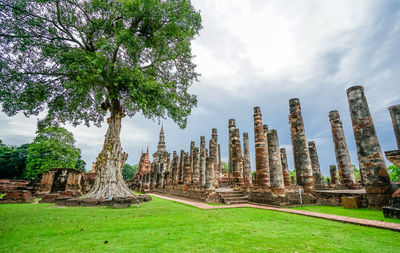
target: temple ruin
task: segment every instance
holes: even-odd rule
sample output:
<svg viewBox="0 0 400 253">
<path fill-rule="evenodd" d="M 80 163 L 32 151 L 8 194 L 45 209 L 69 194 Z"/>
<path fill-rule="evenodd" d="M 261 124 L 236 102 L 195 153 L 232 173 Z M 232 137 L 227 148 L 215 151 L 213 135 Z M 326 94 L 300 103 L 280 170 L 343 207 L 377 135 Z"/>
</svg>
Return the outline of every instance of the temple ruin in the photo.
<svg viewBox="0 0 400 253">
<path fill-rule="evenodd" d="M 195 141 L 190 141 L 189 150 L 173 151 L 172 161 L 166 149 L 165 134 L 161 127 L 157 149 L 153 156 L 153 161 L 149 165 L 148 152 L 142 154 L 138 171 L 135 176 L 140 184 L 132 184 L 133 189 L 144 192 L 151 191 L 163 194 L 207 202 L 228 204 L 252 202 L 278 206 L 285 206 L 305 204 L 339 205 L 356 202 L 358 207 L 382 208 L 389 200 L 392 190 L 383 158 L 362 87 L 356 86 L 347 90 L 351 115 L 361 171 L 363 184 L 357 184 L 339 113 L 335 110 L 329 112 L 329 117 L 334 147 L 334 154 L 337 165 L 330 165 L 329 170 L 330 176 L 324 182 L 318 157 L 316 142 L 307 140 L 299 98 L 289 99 L 289 122 L 296 177 L 291 177 L 287 160 L 286 149 L 280 147 L 277 129 L 268 129 L 268 125 L 263 123 L 260 107 L 253 107 L 255 175 L 252 178 L 251 153 L 249 145 L 249 134 L 244 132 L 241 139 L 239 127 L 235 119 L 228 119 L 228 174 L 222 165 L 220 144 L 218 142 L 218 132 L 216 128 L 211 129 L 211 138 L 207 141 L 205 136 L 200 136 L 200 144 L 197 148 Z M 399 145 L 399 106 L 390 108 L 396 137 Z"/>
</svg>

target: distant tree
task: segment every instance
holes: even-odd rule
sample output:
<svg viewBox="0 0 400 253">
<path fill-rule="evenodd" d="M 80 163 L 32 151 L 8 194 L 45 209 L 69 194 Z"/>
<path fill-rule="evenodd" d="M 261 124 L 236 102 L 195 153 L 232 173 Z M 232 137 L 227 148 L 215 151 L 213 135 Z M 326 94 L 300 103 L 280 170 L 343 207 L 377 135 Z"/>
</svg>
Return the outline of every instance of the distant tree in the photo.
<svg viewBox="0 0 400 253">
<path fill-rule="evenodd" d="M 391 181 L 396 182 L 400 182 L 400 168 L 397 167 L 393 164 L 391 165 L 387 168 L 389 173 L 390 179 Z"/>
<path fill-rule="evenodd" d="M 132 180 L 137 170 L 138 166 L 137 164 L 136 164 L 132 166 L 127 163 L 125 163 L 123 168 L 122 171 L 122 175 L 125 181 L 127 181 Z"/>
<path fill-rule="evenodd" d="M 226 162 L 222 162 L 224 169 L 226 173 L 229 173 L 229 168 L 227 163 Z"/>
<path fill-rule="evenodd" d="M 186 126 L 188 116 L 197 102 L 196 96 L 189 94 L 188 89 L 198 77 L 192 59 L 191 42 L 198 34 L 201 27 L 201 17 L 188 0 L 0 0 L 0 101 L 4 112 L 11 117 L 21 111 L 26 115 L 37 115 L 46 109 L 46 122 L 57 122 L 100 126 L 109 112 L 108 127 L 103 147 L 96 161 L 97 177 L 94 186 L 87 196 L 93 198 L 125 197 L 133 195 L 122 179 L 121 171 L 128 155 L 122 151 L 120 140 L 121 122 L 126 115 L 132 118 L 138 111 L 148 118 L 170 118 L 182 128 Z"/>
<path fill-rule="evenodd" d="M 294 178 L 295 183 L 297 183 L 297 180 L 295 171 L 289 171 L 289 176 L 291 181 L 292 175 Z"/>
<path fill-rule="evenodd" d="M 80 154 L 79 157 L 77 159 L 76 163 L 75 168 L 82 171 L 86 171 L 86 163 L 83 159 L 82 161 L 82 158 Z"/>
<path fill-rule="evenodd" d="M 360 176 L 360 170 L 356 167 L 357 166 L 353 164 L 352 167 L 353 165 L 353 170 L 355 178 L 356 183 L 357 182 Z"/>
<path fill-rule="evenodd" d="M 37 131 L 37 135 L 28 149 L 28 154 L 26 164 L 25 177 L 31 179 L 37 178 L 42 173 L 47 171 L 52 168 L 75 168 L 79 157 L 80 157 L 80 149 L 74 146 L 75 141 L 72 134 L 64 128 L 56 126 L 41 128 Z"/>
<path fill-rule="evenodd" d="M 23 179 L 26 163 L 26 159 L 27 157 L 29 144 L 24 144 L 18 147 L 11 146 L 7 146 L 1 143 L 0 148 L 0 178 L 19 179 Z"/>
</svg>

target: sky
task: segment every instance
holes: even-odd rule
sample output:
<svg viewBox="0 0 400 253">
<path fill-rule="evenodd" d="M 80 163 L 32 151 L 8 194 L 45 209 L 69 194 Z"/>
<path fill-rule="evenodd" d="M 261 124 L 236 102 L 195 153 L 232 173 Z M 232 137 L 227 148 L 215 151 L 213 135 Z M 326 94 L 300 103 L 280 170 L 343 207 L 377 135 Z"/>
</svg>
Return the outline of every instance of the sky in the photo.
<svg viewBox="0 0 400 253">
<path fill-rule="evenodd" d="M 299 1 L 279 0 L 275 1 L 259 0 L 192 0 L 194 7 L 201 12 L 203 28 L 192 44 L 194 59 L 201 77 L 189 90 L 198 97 L 198 105 L 189 117 L 187 127 L 183 130 L 170 120 L 149 120 L 137 114 L 132 118 L 123 118 L 121 138 L 122 147 L 128 154 L 128 164 L 139 163 L 140 153 L 148 147 L 152 155 L 156 150 L 159 131 L 163 123 L 167 148 L 171 154 L 175 150 L 179 153 L 181 149 L 188 151 L 192 139 L 199 145 L 201 135 L 206 136 L 208 146 L 212 128 L 218 129 L 222 160 L 228 162 L 228 120 L 234 118 L 241 134 L 248 131 L 253 170 L 255 170 L 253 107 L 260 106 L 264 123 L 271 129 L 277 129 L 280 145 L 286 148 L 290 170 L 294 170 L 288 119 L 290 98 L 300 98 L 307 139 L 315 141 L 323 175 L 329 176 L 329 165 L 336 163 L 328 114 L 330 110 L 338 110 L 342 118 L 344 130 L 352 161 L 358 168 L 358 163 L 346 93 L 346 89 L 357 84 L 364 87 L 372 116 L 383 151 L 397 149 L 388 107 L 400 103 L 400 1 L 375 1 L 361 0 L 343 1 L 333 0 L 315 1 L 307 0 Z M 21 113 L 11 118 L 0 112 L 0 139 L 7 144 L 18 145 L 31 142 L 35 135 L 37 117 L 25 118 Z M 66 126 L 74 135 L 89 170 L 101 150 L 107 125 L 103 123 L 102 128 L 81 126 L 76 127 Z"/>
</svg>

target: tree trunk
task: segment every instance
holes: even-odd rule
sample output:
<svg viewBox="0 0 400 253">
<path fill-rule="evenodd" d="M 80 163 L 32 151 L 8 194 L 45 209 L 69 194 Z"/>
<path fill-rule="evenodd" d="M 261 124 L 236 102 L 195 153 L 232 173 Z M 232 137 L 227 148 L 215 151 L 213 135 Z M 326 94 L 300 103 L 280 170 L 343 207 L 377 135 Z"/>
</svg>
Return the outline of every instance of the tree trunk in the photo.
<svg viewBox="0 0 400 253">
<path fill-rule="evenodd" d="M 111 115 L 107 120 L 108 128 L 105 138 L 103 148 L 96 160 L 96 170 L 97 176 L 94 185 L 85 197 L 99 199 L 99 198 L 126 197 L 133 197 L 135 196 L 126 185 L 122 176 L 122 169 L 128 157 L 128 154 L 122 151 L 120 140 L 121 120 L 125 115 L 118 100 L 113 99 L 109 108 Z"/>
</svg>

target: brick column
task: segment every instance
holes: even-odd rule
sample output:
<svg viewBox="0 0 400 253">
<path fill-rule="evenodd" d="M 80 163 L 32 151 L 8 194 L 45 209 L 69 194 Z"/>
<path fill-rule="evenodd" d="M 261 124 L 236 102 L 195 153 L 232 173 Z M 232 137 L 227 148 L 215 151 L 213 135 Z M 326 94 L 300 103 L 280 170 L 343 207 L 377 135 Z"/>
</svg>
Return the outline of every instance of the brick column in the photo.
<svg viewBox="0 0 400 253">
<path fill-rule="evenodd" d="M 363 87 L 359 86 L 355 86 L 347 89 L 347 95 L 349 103 L 350 114 L 352 119 L 353 130 L 356 143 L 360 170 L 363 171 L 363 178 L 369 204 L 369 207 L 373 209 L 380 209 L 389 202 L 392 192 L 392 188 L 389 177 L 381 147 L 378 140 L 373 122 L 365 95 Z"/>
<path fill-rule="evenodd" d="M 298 98 L 294 98 L 289 101 L 290 110 L 289 121 L 291 132 L 291 136 L 293 151 L 295 170 L 296 172 L 297 184 L 312 190 L 314 187 L 314 182 L 313 178 L 312 167 L 308 149 L 303 120 L 302 118 L 301 111 L 300 103 Z"/>
<path fill-rule="evenodd" d="M 356 188 L 355 176 L 354 175 L 353 167 L 347 145 L 343 129 L 342 121 L 341 120 L 338 111 L 334 110 L 329 112 L 329 117 L 331 126 L 337 164 L 339 168 L 339 175 L 340 173 L 342 183 L 344 184 L 346 188 L 351 189 Z"/>
<path fill-rule="evenodd" d="M 254 107 L 254 127 L 255 139 L 256 173 L 256 186 L 262 187 L 269 188 L 270 184 L 270 179 L 267 164 L 266 148 L 264 135 L 264 131 L 262 123 L 262 115 L 259 107 Z"/>
<path fill-rule="evenodd" d="M 315 185 L 321 186 L 323 182 L 322 181 L 322 177 L 320 167 L 320 165 L 316 148 L 314 141 L 309 141 L 308 144 L 309 152 L 312 166 L 314 182 Z"/>
<path fill-rule="evenodd" d="M 279 143 L 277 132 L 275 129 L 273 129 L 268 131 L 268 146 L 269 160 L 269 164 L 270 180 L 271 190 L 273 193 L 282 195 L 285 194 L 285 190 L 284 183 L 282 168 L 280 152 Z"/>
<path fill-rule="evenodd" d="M 290 182 L 290 176 L 288 166 L 286 150 L 285 148 L 280 148 L 280 152 L 282 168 L 283 175 L 284 181 L 284 186 L 286 187 L 290 187 L 291 183 Z"/>
</svg>

